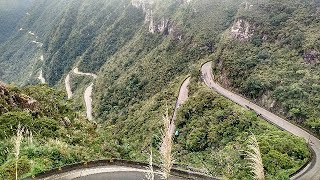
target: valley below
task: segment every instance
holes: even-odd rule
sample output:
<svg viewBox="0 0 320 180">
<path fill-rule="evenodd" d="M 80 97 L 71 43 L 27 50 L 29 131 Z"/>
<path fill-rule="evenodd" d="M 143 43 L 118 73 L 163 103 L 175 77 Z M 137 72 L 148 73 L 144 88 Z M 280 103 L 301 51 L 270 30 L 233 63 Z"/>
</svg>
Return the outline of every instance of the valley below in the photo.
<svg viewBox="0 0 320 180">
<path fill-rule="evenodd" d="M 0 31 L 8 37 L 0 36 L 0 92 L 0 177 L 7 179 L 19 179 L 36 177 L 51 179 L 102 178 L 138 178 L 156 179 L 160 177 L 182 179 L 189 173 L 191 179 L 246 179 L 270 179 L 320 180 L 320 68 L 320 37 L 318 31 L 320 27 L 320 2 L 316 0 L 268 0 L 264 1 L 238 0 L 164 0 L 33 0 L 4 3 L 0 2 L 0 22 L 6 23 Z M 13 7 L 22 13 L 15 16 L 6 16 Z M 120 164 L 126 161 L 130 164 Z"/>
</svg>

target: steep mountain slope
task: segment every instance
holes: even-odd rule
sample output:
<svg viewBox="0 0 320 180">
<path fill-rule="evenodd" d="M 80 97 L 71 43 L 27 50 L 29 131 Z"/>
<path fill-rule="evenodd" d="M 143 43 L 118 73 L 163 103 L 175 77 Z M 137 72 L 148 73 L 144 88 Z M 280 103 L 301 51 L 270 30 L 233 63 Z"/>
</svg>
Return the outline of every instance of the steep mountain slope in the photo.
<svg viewBox="0 0 320 180">
<path fill-rule="evenodd" d="M 253 3 L 242 7 L 239 11 L 234 25 L 226 35 L 225 39 L 220 42 L 220 51 L 215 60 L 216 65 L 215 67 L 216 77 L 224 86 L 229 87 L 254 100 L 269 109 L 288 118 L 319 135 L 320 126 L 319 75 L 319 70 L 320 36 L 317 32 L 320 27 L 320 1 L 274 1 L 270 0 L 261 2 L 259 4 Z"/>
<path fill-rule="evenodd" d="M 19 170 L 18 168 L 19 178 L 28 174 L 35 174 L 41 172 L 46 169 L 54 168 L 67 163 L 73 163 L 85 160 L 89 155 L 92 159 L 100 154 L 92 154 L 87 146 L 89 142 L 91 142 L 95 135 L 94 126 L 88 122 L 75 111 L 65 99 L 64 93 L 56 91 L 44 85 L 26 87 L 22 89 L 12 86 L 6 85 L 1 83 L 0 86 L 0 140 L 0 176 L 4 179 L 15 179 L 15 170 L 14 166 L 16 161 L 14 154 L 15 134 L 17 134 L 17 129 L 20 124 L 23 129 L 24 138 L 20 147 L 20 156 L 18 160 Z"/>
<path fill-rule="evenodd" d="M 215 43 L 218 39 L 218 35 L 230 25 L 240 2 L 234 3 L 230 1 L 202 1 L 191 6 L 190 2 L 178 1 L 156 2 L 124 1 L 102 1 L 96 0 L 94 4 L 86 0 L 79 1 L 36 1 L 35 6 L 21 26 L 27 30 L 15 36 L 1 50 L 0 64 L 2 68 L 0 74 L 1 78 L 7 82 L 14 82 L 20 85 L 42 82 L 46 82 L 50 85 L 62 84 L 68 73 L 77 66 L 81 72 L 98 73 L 97 85 L 94 89 L 97 118 L 106 119 L 107 114 L 117 113 L 113 107 L 120 105 L 118 109 L 123 112 L 128 111 L 123 109 L 124 103 L 133 104 L 138 101 L 148 99 L 150 95 L 161 91 L 160 87 L 171 81 L 176 75 L 186 74 L 197 61 L 213 52 Z M 71 79 L 73 91 L 81 91 L 82 86 L 89 82 L 76 77 Z M 134 82 L 131 86 L 138 84 L 142 87 L 135 87 L 125 90 L 130 81 Z M 117 94 L 110 98 L 109 92 L 121 88 Z M 140 100 L 128 102 L 135 94 Z M 111 111 L 106 111 L 114 101 L 118 101 L 113 106 Z M 153 87 L 153 83 L 159 83 L 157 87 Z M 132 73 L 121 73 L 128 70 Z M 199 25 L 203 26 L 203 30 L 199 29 Z M 124 101 L 119 103 L 118 98 Z M 75 93 L 79 95 L 83 93 Z"/>
<path fill-rule="evenodd" d="M 0 25 L 1 23 L 0 30 L 0 44 L 4 43 L 11 35 L 17 32 L 20 28 L 17 27 L 18 24 L 22 17 L 26 15 L 28 11 L 32 4 L 33 0 L 2 0 L 0 3 Z"/>
<path fill-rule="evenodd" d="M 232 178 L 249 177 L 249 170 L 243 157 L 239 150 L 245 149 L 245 142 L 249 131 L 256 134 L 261 145 L 267 178 L 272 179 L 286 179 L 307 161 L 310 154 L 304 141 L 280 130 L 268 124 L 254 114 L 234 105 L 230 102 L 214 93 L 206 91 L 199 81 L 199 70 L 202 63 L 209 60 L 219 61 L 216 72 L 224 81 L 226 73 L 235 73 L 239 69 L 233 70 L 233 62 L 254 50 L 257 54 L 262 49 L 263 42 L 251 35 L 251 31 L 259 34 L 258 28 L 270 27 L 270 24 L 253 26 L 246 17 L 254 19 L 257 11 L 266 16 L 267 12 L 252 9 L 260 6 L 243 3 L 243 0 L 200 0 L 196 1 L 182 0 L 149 1 L 131 0 L 84 0 L 37 0 L 29 15 L 23 19 L 20 25 L 25 30 L 18 33 L 0 48 L 0 78 L 8 82 L 13 82 L 19 85 L 36 84 L 45 81 L 51 86 L 64 90 L 66 81 L 73 95 L 70 101 L 74 106 L 71 111 L 83 110 L 83 95 L 87 87 L 93 88 L 94 120 L 98 122 L 100 127 L 94 132 L 90 130 L 88 138 L 74 134 L 67 136 L 78 141 L 72 144 L 81 146 L 85 143 L 90 148 L 83 150 L 83 154 L 71 160 L 59 161 L 48 167 L 57 167 L 77 161 L 109 157 L 147 161 L 150 146 L 154 152 L 158 151 L 162 124 L 160 120 L 166 109 L 172 114 L 179 86 L 188 74 L 192 75 L 190 91 L 190 100 L 181 109 L 177 118 L 179 134 L 175 140 L 175 148 L 177 164 L 207 169 L 213 174 Z M 245 78 L 250 75 L 249 71 L 242 74 L 236 74 L 237 78 Z M 243 79 L 228 85 L 242 85 Z M 41 161 L 37 172 L 45 169 Z M 96 74 L 97 79 L 90 75 L 78 75 L 87 73 Z M 155 161 L 159 162 L 159 155 L 155 152 Z M 236 39 L 229 38 L 231 30 Z M 251 71 L 250 61 L 242 60 L 248 64 Z M 276 2 L 267 2 L 273 5 L 280 5 Z M 313 4 L 304 3 L 307 8 Z M 259 44 L 253 49 L 253 43 Z M 244 48 L 239 50 L 231 48 Z M 39 98 L 46 99 L 44 95 Z M 75 133 L 80 133 L 78 128 Z M 269 29 L 265 32 L 273 32 Z M 60 159 L 60 155 L 54 158 Z M 293 4 L 300 1 L 295 0 Z"/>
</svg>

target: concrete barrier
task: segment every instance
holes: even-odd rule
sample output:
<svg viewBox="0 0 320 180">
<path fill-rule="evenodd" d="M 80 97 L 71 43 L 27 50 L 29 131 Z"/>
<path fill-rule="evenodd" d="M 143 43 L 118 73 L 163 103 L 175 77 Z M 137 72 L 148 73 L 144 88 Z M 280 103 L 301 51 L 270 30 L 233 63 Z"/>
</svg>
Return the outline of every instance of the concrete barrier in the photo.
<svg viewBox="0 0 320 180">
<path fill-rule="evenodd" d="M 95 168 L 111 166 L 116 166 L 129 167 L 139 169 L 145 169 L 148 165 L 147 163 L 130 161 L 128 160 L 112 159 L 109 159 L 105 160 L 101 160 L 86 162 L 78 163 L 64 166 L 64 167 L 54 169 L 38 174 L 34 176 L 25 178 L 25 180 L 43 179 L 52 176 L 73 171 L 74 170 L 78 170 L 91 168 Z M 184 170 L 176 168 L 171 169 L 171 175 L 177 177 L 185 178 L 186 179 L 213 180 L 217 180 L 219 179 L 204 174 L 202 173 L 189 170 Z M 153 165 L 154 171 L 157 171 L 161 168 L 157 165 Z"/>
</svg>

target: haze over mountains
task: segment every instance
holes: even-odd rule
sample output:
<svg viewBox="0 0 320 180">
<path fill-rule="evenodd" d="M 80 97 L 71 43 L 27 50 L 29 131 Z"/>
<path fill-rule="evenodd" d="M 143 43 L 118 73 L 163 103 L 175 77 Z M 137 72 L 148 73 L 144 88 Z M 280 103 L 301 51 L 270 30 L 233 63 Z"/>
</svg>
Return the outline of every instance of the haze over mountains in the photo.
<svg viewBox="0 0 320 180">
<path fill-rule="evenodd" d="M 52 168 L 86 159 L 112 157 L 145 161 L 149 157 L 145 155 L 150 146 L 156 150 L 160 134 L 161 118 L 167 107 L 172 115 L 180 84 L 190 74 L 189 100 L 182 106 L 177 115 L 177 128 L 181 133 L 176 139 L 177 164 L 202 168 L 204 163 L 217 176 L 223 175 L 232 178 L 249 177 L 249 168 L 243 168 L 245 161 L 238 152 L 245 147 L 248 131 L 256 134 L 261 146 L 267 178 L 287 178 L 307 161 L 309 154 L 306 144 L 301 140 L 265 122 L 253 113 L 243 109 L 209 90 L 201 83 L 199 69 L 204 62 L 213 61 L 213 73 L 217 82 L 273 112 L 278 114 L 320 136 L 320 33 L 320 0 L 274 0 L 256 1 L 234 0 L 161 0 L 146 1 L 134 0 L 35 0 L 22 1 L 0 1 L 0 80 L 9 84 L 12 83 L 23 89 L 28 85 L 47 84 L 33 87 L 45 92 L 50 87 L 58 91 L 61 102 L 68 104 L 68 108 L 58 116 L 42 115 L 65 125 L 62 129 L 57 125 L 56 130 L 60 132 L 60 141 L 72 147 L 69 156 L 65 156 L 55 164 L 55 157 L 40 157 L 38 170 L 30 168 L 31 174 L 43 171 L 45 166 Z M 68 136 L 73 129 L 77 132 L 84 129 L 91 133 L 83 140 Z M 53 147 L 60 152 L 59 145 L 40 141 L 37 145 L 46 150 Z M 84 121 L 84 116 L 100 125 L 98 130 L 93 130 L 94 125 Z M 10 159 L 7 155 L 0 163 L 3 168 Z M 70 126 L 64 115 L 74 123 L 80 118 L 79 124 Z M 36 138 L 54 138 L 51 132 Z M 36 159 L 25 150 L 26 159 Z M 234 165 L 232 173 L 228 174 L 228 165 Z M 47 165 L 40 159 L 49 159 Z M 276 165 L 272 165 L 274 158 L 278 160 Z M 80 150 L 84 151 L 79 155 L 73 155 Z M 6 115 L 7 111 L 0 111 L 2 116 Z M 274 145 L 285 144 L 285 148 Z M 76 114 L 67 115 L 70 110 Z M 35 93 L 27 91 L 29 96 Z M 52 104 L 47 108 L 56 108 Z M 20 106 L 17 111 L 24 111 Z M 4 143 L 4 148 L 11 145 Z"/>
<path fill-rule="evenodd" d="M 4 0 L 0 1 L 0 25 L 1 23 L 0 30 L 0 44 L 6 41 L 11 35 L 17 31 L 18 31 L 17 26 L 17 25 L 22 19 L 22 17 L 26 15 L 28 9 L 31 7 L 33 0 Z"/>
</svg>

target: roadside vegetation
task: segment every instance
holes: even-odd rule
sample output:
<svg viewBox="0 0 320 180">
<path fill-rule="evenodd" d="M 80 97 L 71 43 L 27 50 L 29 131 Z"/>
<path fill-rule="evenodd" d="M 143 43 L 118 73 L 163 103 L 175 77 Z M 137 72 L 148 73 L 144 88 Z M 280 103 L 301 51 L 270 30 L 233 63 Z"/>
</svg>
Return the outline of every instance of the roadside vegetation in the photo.
<svg viewBox="0 0 320 180">
<path fill-rule="evenodd" d="M 3 94 L 0 95 L 2 101 L 0 104 L 1 109 L 0 118 L 0 178 L 5 179 L 20 179 L 25 176 L 39 173 L 49 169 L 60 167 L 67 164 L 84 161 L 90 159 L 95 159 L 95 155 L 91 154 L 91 149 L 87 146 L 97 134 L 93 125 L 88 122 L 71 108 L 66 100 L 64 93 L 55 90 L 44 85 L 38 86 L 31 86 L 20 89 L 14 86 L 0 87 Z"/>
<path fill-rule="evenodd" d="M 236 91 L 268 109 L 305 128 L 317 135 L 320 136 L 320 88 L 319 84 L 320 70 L 320 37 L 317 31 L 320 27 L 320 5 L 318 1 L 307 1 L 297 0 L 293 1 L 281 0 L 279 1 L 273 0 L 260 1 L 258 5 L 253 1 L 253 6 L 248 10 L 240 10 L 237 15 L 238 18 L 248 21 L 253 31 L 252 38 L 245 42 L 241 42 L 232 38 L 223 39 L 219 44 L 220 51 L 214 60 L 215 64 L 214 71 L 217 79 L 225 86 Z"/>
<path fill-rule="evenodd" d="M 168 116 L 172 115 L 180 83 L 191 73 L 190 98 L 179 110 L 176 122 L 178 134 L 173 137 L 172 153 L 176 164 L 185 168 L 191 167 L 206 170 L 209 174 L 230 179 L 251 179 L 251 172 L 244 151 L 248 151 L 248 137 L 253 133 L 258 141 L 266 179 L 286 179 L 310 158 L 310 153 L 304 140 L 296 137 L 273 126 L 261 119 L 253 112 L 247 111 L 208 89 L 200 83 L 199 65 L 208 60 L 214 61 L 215 67 L 214 72 L 216 79 L 223 85 L 249 98 L 267 108 L 319 134 L 320 100 L 319 75 L 319 5 L 318 1 L 286 0 L 272 0 L 248 2 L 250 8 L 244 11 L 245 3 L 241 0 L 210 0 L 192 1 L 189 5 L 178 1 L 166 1 L 154 9 L 154 22 L 158 27 L 165 21 L 170 20 L 171 24 L 167 31 L 150 33 L 143 9 L 132 6 L 128 0 L 96 0 L 96 4 L 90 0 L 46 0 L 36 4 L 30 12 L 30 16 L 21 22 L 24 27 L 37 34 L 39 41 L 43 42 L 43 47 L 31 46 L 34 37 L 27 32 L 21 32 L 0 48 L 0 78 L 8 82 L 14 82 L 19 85 L 39 84 L 35 74 L 42 68 L 46 79 L 50 86 L 44 85 L 20 87 L 8 86 L 8 93 L 0 97 L 0 178 L 14 179 L 16 162 L 19 177 L 23 177 L 73 163 L 108 158 L 114 158 L 150 162 L 150 147 L 153 151 L 153 164 L 160 164 L 164 160 L 160 154 L 163 122 L 161 118 L 168 108 Z M 67 100 L 65 93 L 56 89 L 64 90 L 63 82 L 65 77 L 75 67 L 79 67 L 80 71 L 97 74 L 93 95 L 94 115 L 99 127 L 88 122 L 83 113 L 82 92 L 91 79 L 72 75 L 71 88 L 75 95 L 73 99 Z M 245 19 L 255 29 L 251 38 L 246 41 L 241 41 L 230 37 L 230 29 L 239 18 Z M 14 141 L 19 125 L 33 134 L 31 140 L 23 138 L 20 145 L 19 159 L 14 154 Z M 32 97 L 33 106 L 27 107 L 22 103 L 11 104 L 12 94 L 22 98 Z M 40 62 L 40 51 L 44 56 L 44 61 Z"/>
<path fill-rule="evenodd" d="M 300 139 L 278 129 L 257 117 L 255 113 L 245 110 L 197 83 L 196 78 L 192 78 L 196 85 L 191 85 L 194 90 L 189 100 L 180 107 L 176 122 L 176 126 L 179 133 L 172 137 L 172 143 L 170 143 L 171 135 L 168 128 L 170 121 L 169 113 L 165 117 L 165 121 L 161 121 L 161 116 L 166 109 L 160 101 L 153 102 L 148 109 L 162 106 L 164 110 L 153 111 L 149 110 L 141 113 L 149 116 L 149 123 L 140 123 L 139 119 L 125 121 L 120 128 L 115 125 L 106 125 L 96 129 L 79 114 L 70 107 L 65 95 L 50 88 L 45 85 L 28 87 L 21 89 L 10 87 L 9 92 L 13 95 L 19 93 L 34 97 L 41 106 L 33 111 L 17 108 L 2 113 L 0 117 L 0 126 L 3 133 L 0 143 L 1 152 L 0 175 L 8 179 L 14 179 L 16 175 L 15 166 L 17 167 L 17 173 L 19 178 L 78 162 L 109 158 L 116 158 L 147 162 L 150 161 L 150 143 L 153 153 L 153 163 L 162 165 L 164 173 L 168 177 L 172 166 L 172 162 L 186 168 L 196 168 L 207 170 L 212 175 L 221 177 L 236 178 L 251 177 L 250 169 L 247 165 L 247 161 L 243 152 L 247 150 L 247 141 L 251 131 L 255 134 L 259 142 L 266 179 L 276 179 L 280 178 L 287 179 L 289 175 L 301 167 L 309 158 L 310 154 L 304 140 Z M 161 131 L 164 124 L 167 129 Z M 180 89 L 173 85 L 174 89 Z M 15 133 L 19 138 L 15 138 Z"/>
<path fill-rule="evenodd" d="M 175 139 L 176 162 L 179 164 L 207 169 L 212 175 L 229 179 L 251 179 L 251 169 L 248 165 L 249 162 L 245 153 L 247 151 L 252 151 L 248 147 L 251 134 L 255 134 L 256 138 L 259 143 L 265 175 L 267 179 L 289 179 L 289 175 L 293 173 L 306 163 L 311 156 L 305 141 L 275 127 L 257 116 L 254 112 L 248 111 L 206 88 L 201 86 L 199 90 L 182 106 L 178 114 L 176 125 L 179 135 Z"/>
</svg>

